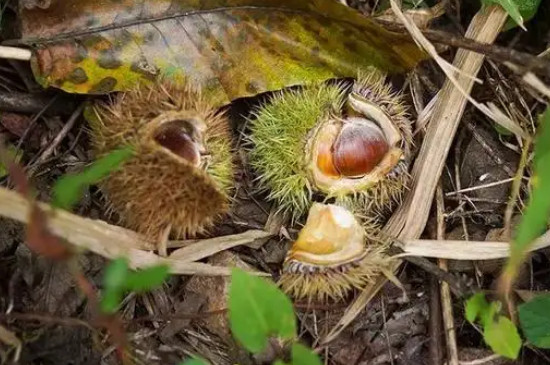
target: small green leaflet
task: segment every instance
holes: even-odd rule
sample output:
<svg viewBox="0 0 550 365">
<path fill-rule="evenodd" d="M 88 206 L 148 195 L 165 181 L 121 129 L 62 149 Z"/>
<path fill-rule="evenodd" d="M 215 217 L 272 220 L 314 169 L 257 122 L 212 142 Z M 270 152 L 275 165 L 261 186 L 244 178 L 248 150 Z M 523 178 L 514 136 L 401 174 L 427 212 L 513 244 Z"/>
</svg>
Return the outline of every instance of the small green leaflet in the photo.
<svg viewBox="0 0 550 365">
<path fill-rule="evenodd" d="M 497 4 L 502 6 L 510 16 L 502 31 L 506 31 L 512 29 L 518 25 L 525 30 L 524 23 L 532 19 L 535 15 L 542 0 L 481 0 L 483 5 L 487 6 L 493 4 Z"/>
<path fill-rule="evenodd" d="M 548 108 L 544 114 L 538 126 L 538 136 L 535 141 L 534 154 L 534 165 L 533 188 L 529 202 L 518 228 L 517 234 L 512 243 L 511 252 L 511 256 L 518 255 L 522 255 L 539 235 L 544 231 L 547 226 L 550 213 L 550 108 Z"/>
<path fill-rule="evenodd" d="M 515 325 L 507 317 L 499 316 L 496 320 L 487 324 L 484 328 L 484 339 L 494 352 L 510 359 L 515 359 L 518 357 L 521 346 L 521 339 Z"/>
<path fill-rule="evenodd" d="M 474 295 L 468 299 L 465 305 L 465 314 L 466 318 L 469 322 L 474 323 L 478 317 L 479 321 L 484 328 L 487 324 L 493 322 L 496 314 L 500 311 L 500 302 L 488 302 L 482 292 L 479 292 Z"/>
<path fill-rule="evenodd" d="M 474 295 L 467 300 L 465 306 L 465 316 L 468 321 L 474 323 L 478 317 L 483 329 L 484 341 L 489 345 L 494 352 L 500 355 L 510 358 L 515 359 L 518 355 L 521 348 L 521 339 L 515 325 L 506 317 L 501 315 L 497 315 L 501 307 L 500 302 L 488 302 L 483 293 L 479 292 Z"/>
<path fill-rule="evenodd" d="M 537 12 L 541 2 L 541 0 L 515 0 L 520 13 L 523 18 L 524 22 L 527 22 L 533 18 Z M 504 27 L 503 32 L 514 28 L 519 25 L 512 19 L 508 19 L 508 20 Z"/>
<path fill-rule="evenodd" d="M 105 269 L 103 277 L 103 289 L 100 302 L 100 307 L 103 313 L 115 313 L 118 309 L 124 293 L 125 282 L 129 272 L 128 263 L 125 258 L 118 258 L 118 259 L 111 261 Z"/>
<path fill-rule="evenodd" d="M 491 6 L 489 5 L 496 4 L 502 6 L 508 14 L 521 28 L 525 29 L 524 24 L 524 19 L 522 15 L 519 10 L 518 2 L 523 0 L 482 0 L 482 4 L 486 6 Z"/>
<path fill-rule="evenodd" d="M 484 293 L 478 292 L 467 300 L 465 304 L 465 317 L 469 322 L 474 323 L 480 315 L 488 309 L 489 303 L 486 301 Z"/>
<path fill-rule="evenodd" d="M 262 278 L 251 275 L 240 269 L 234 268 L 232 274 L 229 295 L 229 317 L 231 329 L 234 337 L 249 351 L 257 353 L 265 349 L 269 336 L 275 336 L 284 339 L 293 339 L 296 335 L 296 321 L 291 300 L 275 285 Z"/>
<path fill-rule="evenodd" d="M 133 148 L 128 147 L 116 150 L 96 161 L 82 172 L 77 174 L 66 174 L 56 181 L 53 190 L 53 205 L 60 208 L 69 210 L 77 203 L 85 189 L 90 185 L 96 183 L 106 176 L 123 162 L 132 156 L 133 152 Z"/>
<path fill-rule="evenodd" d="M 125 292 L 128 291 L 139 293 L 150 290 L 161 285 L 165 281 L 169 274 L 169 267 L 166 265 L 159 265 L 150 267 L 136 272 L 129 270 L 128 262 L 126 258 L 119 258 L 114 260 L 106 267 L 103 279 L 103 290 L 100 303 L 101 310 L 105 313 L 112 313 L 116 312 Z"/>
<path fill-rule="evenodd" d="M 103 278 L 103 285 L 105 289 L 112 290 L 119 290 L 124 288 L 125 283 L 129 270 L 128 265 L 128 261 L 124 258 L 119 258 L 110 262 L 105 271 Z"/>
<path fill-rule="evenodd" d="M 541 348 L 550 349 L 550 294 L 546 294 L 544 295 L 540 295 L 530 301 L 519 306 L 519 317 L 522 329 L 528 341 L 534 345 Z"/>
<path fill-rule="evenodd" d="M 305 346 L 295 342 L 292 346 L 292 365 L 323 365 L 317 354 L 315 354 L 312 350 Z"/>
<path fill-rule="evenodd" d="M 131 272 L 128 276 L 125 283 L 126 285 L 126 289 L 135 292 L 139 293 L 153 289 L 162 285 L 168 276 L 169 274 L 169 266 L 165 265 L 159 265 L 151 267 L 135 272 Z"/>
<path fill-rule="evenodd" d="M 100 308 L 103 313 L 109 314 L 113 314 L 117 312 L 123 297 L 123 291 L 110 289 L 107 289 L 102 292 L 100 303 Z"/>
</svg>

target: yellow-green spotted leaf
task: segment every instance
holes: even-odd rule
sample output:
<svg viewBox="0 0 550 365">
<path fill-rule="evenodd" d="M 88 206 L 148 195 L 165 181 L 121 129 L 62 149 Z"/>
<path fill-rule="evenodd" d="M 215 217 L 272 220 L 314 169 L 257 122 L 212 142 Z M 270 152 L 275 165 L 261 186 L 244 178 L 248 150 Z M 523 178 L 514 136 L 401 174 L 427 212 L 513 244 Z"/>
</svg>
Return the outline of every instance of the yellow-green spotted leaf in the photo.
<svg viewBox="0 0 550 365">
<path fill-rule="evenodd" d="M 177 81 L 187 80 L 201 86 L 214 105 L 222 105 L 234 99 L 314 81 L 320 81 L 336 77 L 352 77 L 368 66 L 374 66 L 390 73 L 408 71 L 426 56 L 409 37 L 389 32 L 354 10 L 333 0 L 117 0 L 81 0 L 77 1 L 56 1 L 47 9 L 21 9 L 19 16 L 21 23 L 19 39 L 10 43 L 30 45 L 34 50 L 31 64 L 36 78 L 44 87 L 54 86 L 69 92 L 98 94 L 114 91 L 125 91 L 141 81 L 152 82 L 161 77 Z"/>
</svg>

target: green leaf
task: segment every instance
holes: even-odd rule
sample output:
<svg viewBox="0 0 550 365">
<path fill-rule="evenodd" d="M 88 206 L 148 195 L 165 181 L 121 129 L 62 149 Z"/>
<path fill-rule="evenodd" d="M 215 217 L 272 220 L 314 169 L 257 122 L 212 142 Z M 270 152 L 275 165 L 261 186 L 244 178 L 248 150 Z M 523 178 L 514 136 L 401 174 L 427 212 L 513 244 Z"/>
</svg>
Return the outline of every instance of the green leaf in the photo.
<svg viewBox="0 0 550 365">
<path fill-rule="evenodd" d="M 546 294 L 544 295 L 539 295 L 532 300 L 519 306 L 519 317 L 522 329 L 528 341 L 538 347 L 548 349 L 550 348 L 550 294 Z"/>
<path fill-rule="evenodd" d="M 129 273 L 128 262 L 126 258 L 119 258 L 110 262 L 108 266 L 106 267 L 103 278 L 103 285 L 105 289 L 112 290 L 122 290 L 124 287 Z"/>
<path fill-rule="evenodd" d="M 524 22 L 527 22 L 533 18 L 537 12 L 538 9 L 541 2 L 541 0 L 515 0 L 520 13 L 523 18 Z M 508 20 L 503 29 L 505 31 L 515 28 L 518 24 L 512 19 L 508 19 Z"/>
<path fill-rule="evenodd" d="M 484 293 L 478 292 L 468 299 L 465 304 L 465 317 L 469 322 L 474 323 L 479 316 L 489 308 L 489 304 L 485 298 Z"/>
<path fill-rule="evenodd" d="M 131 156 L 134 151 L 129 147 L 116 150 L 96 161 L 86 169 L 80 173 L 76 174 L 69 174 L 64 176 L 57 180 L 53 188 L 53 200 L 52 204 L 57 207 L 68 210 L 77 203 L 85 189 L 90 185 L 98 182 Z"/>
<path fill-rule="evenodd" d="M 484 329 L 484 337 L 485 341 L 491 348 L 494 352 L 504 357 L 512 359 L 517 359 L 521 346 L 521 339 L 514 323 L 504 316 L 499 316 L 496 321 L 489 322 Z"/>
<path fill-rule="evenodd" d="M 307 347 L 299 343 L 294 343 L 291 350 L 292 356 L 292 365 L 323 365 L 318 355 L 311 350 Z"/>
<path fill-rule="evenodd" d="M 208 361 L 207 363 L 205 360 L 198 358 L 195 358 L 187 360 L 185 362 L 178 364 L 181 365 L 208 365 Z"/>
<path fill-rule="evenodd" d="M 130 290 L 138 293 L 150 290 L 157 287 L 161 286 L 169 275 L 170 270 L 169 266 L 165 265 L 159 265 L 151 267 L 135 272 L 131 272 L 126 279 L 125 286 L 127 290 Z"/>
<path fill-rule="evenodd" d="M 103 313 L 110 314 L 117 312 L 123 297 L 123 291 L 118 289 L 107 289 L 102 292 L 100 303 L 100 308 Z"/>
<path fill-rule="evenodd" d="M 520 12 L 518 4 L 523 0 L 482 0 L 482 3 L 487 6 L 489 5 L 496 4 L 502 6 L 511 18 L 519 25 L 523 27 L 524 20 Z"/>
<path fill-rule="evenodd" d="M 118 258 L 118 259 L 111 261 L 105 269 L 103 277 L 103 289 L 100 301 L 100 308 L 103 313 L 114 313 L 117 311 L 123 296 L 124 288 L 127 277 L 129 273 L 128 264 L 127 260 L 124 258 Z"/>
<path fill-rule="evenodd" d="M 511 250 L 511 256 L 521 256 L 539 235 L 544 231 L 547 226 L 550 213 L 550 108 L 548 108 L 542 118 L 538 128 L 538 135 L 535 141 L 534 154 L 534 175 L 532 178 L 533 187 L 529 202 L 518 228 L 516 236 L 512 243 Z"/>
<path fill-rule="evenodd" d="M 299 84 L 322 81 L 336 77 L 354 77 L 368 66 L 374 66 L 391 73 L 410 71 L 420 60 L 428 58 L 411 38 L 388 31 L 356 10 L 332 0 L 288 0 L 284 1 L 266 0 L 161 0 L 149 1 L 144 9 L 142 1 L 128 2 L 117 0 L 80 0 L 71 2 L 63 1 L 52 2 L 47 12 L 40 9 L 21 9 L 18 16 L 21 26 L 19 44 L 26 44 L 34 49 L 31 66 L 36 79 L 43 86 L 59 87 L 68 92 L 102 94 L 113 91 L 127 91 L 140 82 L 156 82 L 160 76 L 175 81 L 191 80 L 200 86 L 212 106 L 220 106 L 236 99 Z M 126 14 L 123 18 L 116 14 Z"/>
<path fill-rule="evenodd" d="M 267 345 L 268 337 L 275 336 L 285 339 L 293 339 L 296 335 L 296 321 L 291 300 L 274 284 L 264 279 L 247 273 L 241 269 L 233 268 L 229 294 L 229 317 L 231 329 L 235 338 L 248 350 L 254 353 L 262 351 Z"/>
</svg>

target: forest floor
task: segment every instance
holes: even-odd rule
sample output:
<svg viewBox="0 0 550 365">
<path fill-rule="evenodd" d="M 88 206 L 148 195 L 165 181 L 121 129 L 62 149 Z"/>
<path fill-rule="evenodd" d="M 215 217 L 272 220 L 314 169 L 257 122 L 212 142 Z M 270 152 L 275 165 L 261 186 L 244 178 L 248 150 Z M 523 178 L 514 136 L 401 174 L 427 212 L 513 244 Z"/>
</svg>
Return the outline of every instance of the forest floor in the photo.
<svg viewBox="0 0 550 365">
<path fill-rule="evenodd" d="M 116 352 L 105 333 L 89 324 L 88 307 L 68 268 L 33 253 L 25 243 L 25 225 L 0 217 L 0 324 L 23 342 L 18 364 L 41 365 L 116 364 Z M 446 343 L 442 320 L 439 278 L 407 262 L 397 274 L 407 293 L 406 299 L 401 289 L 388 282 L 353 322 L 331 344 L 320 346 L 318 340 L 331 330 L 354 298 L 349 298 L 343 303 L 320 305 L 312 309 L 305 304 L 296 303 L 302 337 L 324 357 L 327 364 L 358 365 L 407 364 L 443 364 Z M 163 287 L 144 294 L 131 294 L 125 298 L 121 311 L 123 324 L 137 364 L 176 364 L 192 354 L 199 354 L 215 364 L 261 363 L 261 359 L 248 358 L 231 342 L 223 312 L 210 313 L 227 289 L 227 279 L 183 276 L 172 276 Z M 85 97 L 66 94 L 56 89 L 42 91 L 26 62 L 0 60 L 0 137 L 22 151 L 21 164 L 25 166 L 41 201 L 51 201 L 53 182 L 64 174 L 82 169 L 92 160 L 86 122 L 78 113 Z M 444 209 L 444 238 L 451 240 L 497 240 L 522 152 L 514 138 L 503 133 L 472 105 L 467 105 L 441 178 Z M 527 121 L 545 109 L 545 101 L 499 62 L 485 61 L 478 76 L 484 83 L 473 87 L 472 95 L 477 101 L 516 105 Z M 227 235 L 265 228 L 271 207 L 264 196 L 253 193 L 252 172 L 244 167 L 238 174 L 237 203 L 230 217 L 216 227 L 215 235 Z M 284 226 L 280 234 L 269 239 L 259 249 L 243 246 L 220 253 L 209 259 L 209 263 L 248 265 L 277 277 L 291 241 L 284 236 L 296 237 L 298 227 Z M 550 48 L 550 3 L 543 1 L 538 13 L 527 25 L 528 33 L 516 28 L 502 33 L 494 44 L 536 55 Z M 463 298 L 453 298 L 454 327 L 461 363 L 510 364 L 514 362 L 494 357 L 477 330 L 465 320 Z M 536 251 L 524 266 L 516 286 L 521 297 L 550 289 L 550 248 Z M 504 260 L 451 261 L 448 269 L 477 289 L 493 290 Z M 405 91 L 411 104 L 427 103 L 443 85 L 444 75 L 432 60 L 418 66 L 414 82 L 407 85 Z M 479 5 L 474 1 L 446 0 L 446 14 L 432 23 L 430 27 L 462 35 Z M 108 215 L 98 189 L 92 185 L 74 211 L 77 215 L 114 222 Z M 87 252 L 80 259 L 82 271 L 96 286 L 100 287 L 106 259 Z M 526 347 L 516 364 L 550 364 L 550 353 Z M 379 6 L 378 1 L 348 0 L 350 5 L 369 15 Z M 422 238 L 437 238 L 437 215 L 434 207 Z M 248 106 L 248 101 L 239 101 L 230 107 L 237 131 L 240 117 Z M 11 364 L 15 350 L 0 341 L 0 364 Z M 451 47 L 440 54 L 452 62 L 456 49 Z M 75 122 L 63 138 L 57 138 L 71 118 Z M 0 176 L 1 186 L 11 186 L 6 174 Z M 527 184 L 524 180 L 521 187 L 521 200 L 526 198 Z M 6 102 L 13 94 L 21 97 L 7 106 Z M 413 97 L 409 91 L 414 87 L 417 94 Z"/>
</svg>

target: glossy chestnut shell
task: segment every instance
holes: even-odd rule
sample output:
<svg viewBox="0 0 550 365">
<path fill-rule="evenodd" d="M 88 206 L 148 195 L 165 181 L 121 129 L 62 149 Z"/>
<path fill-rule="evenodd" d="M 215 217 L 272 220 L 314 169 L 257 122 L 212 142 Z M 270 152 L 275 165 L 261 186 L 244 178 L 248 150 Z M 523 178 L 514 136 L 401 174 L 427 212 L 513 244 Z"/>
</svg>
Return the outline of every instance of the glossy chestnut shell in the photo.
<svg viewBox="0 0 550 365">
<path fill-rule="evenodd" d="M 320 146 L 317 162 L 319 169 L 329 176 L 360 177 L 365 175 L 372 171 L 382 160 L 389 150 L 389 145 L 382 131 L 374 122 L 360 118 L 349 118 L 341 127 L 340 131 L 333 143 L 329 146 L 330 141 L 324 142 Z"/>
<path fill-rule="evenodd" d="M 378 106 L 352 92 L 347 99 L 348 115 L 344 117 L 330 116 L 321 122 L 309 133 L 306 145 L 306 155 L 308 162 L 309 179 L 317 189 L 325 193 L 343 195 L 363 189 L 367 189 L 385 178 L 388 173 L 395 167 L 404 154 L 401 148 L 402 136 L 387 114 Z"/>
</svg>

